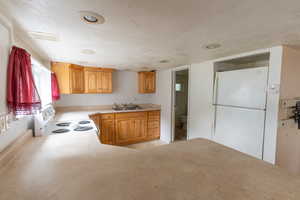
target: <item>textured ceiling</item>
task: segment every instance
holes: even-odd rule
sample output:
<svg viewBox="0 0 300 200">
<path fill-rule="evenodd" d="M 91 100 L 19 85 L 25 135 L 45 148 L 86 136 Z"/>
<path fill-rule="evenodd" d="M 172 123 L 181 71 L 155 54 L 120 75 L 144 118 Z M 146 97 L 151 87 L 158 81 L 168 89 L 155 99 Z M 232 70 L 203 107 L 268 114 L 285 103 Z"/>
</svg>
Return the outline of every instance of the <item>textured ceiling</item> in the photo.
<svg viewBox="0 0 300 200">
<path fill-rule="evenodd" d="M 132 69 L 173 67 L 256 49 L 269 47 L 281 44 L 300 45 L 300 0 L 275 0 L 269 1 L 253 0 L 155 0 L 30 0 L 0 0 L 0 6 L 7 15 L 14 19 L 20 30 L 49 33 L 57 37 L 59 41 L 47 41 L 35 39 L 31 42 L 53 61 L 64 61 L 76 63 L 88 63 L 88 65 L 107 66 L 114 66 L 121 69 Z M 106 21 L 103 25 L 84 24 L 80 19 L 80 11 L 92 11 L 104 16 Z M 222 47 L 215 50 L 207 50 L 202 47 L 210 43 L 220 43 Z M 81 54 L 82 49 L 93 49 L 96 53 L 92 55 Z M 170 60 L 170 63 L 160 64 L 159 60 Z"/>
</svg>

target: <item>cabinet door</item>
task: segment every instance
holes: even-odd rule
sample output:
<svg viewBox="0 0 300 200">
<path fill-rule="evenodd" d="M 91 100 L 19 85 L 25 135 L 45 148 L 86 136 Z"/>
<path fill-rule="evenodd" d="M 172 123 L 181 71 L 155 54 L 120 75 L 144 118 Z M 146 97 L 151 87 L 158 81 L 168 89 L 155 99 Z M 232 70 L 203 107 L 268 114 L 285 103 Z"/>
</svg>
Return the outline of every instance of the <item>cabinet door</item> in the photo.
<svg viewBox="0 0 300 200">
<path fill-rule="evenodd" d="M 149 120 L 148 123 L 148 132 L 147 136 L 149 139 L 154 138 L 159 138 L 160 136 L 160 121 L 158 120 Z"/>
<path fill-rule="evenodd" d="M 145 83 L 146 83 L 145 79 L 146 81 L 145 73 L 143 72 L 139 72 L 138 75 L 138 85 L 139 93 L 146 93 L 145 89 L 146 87 Z"/>
<path fill-rule="evenodd" d="M 160 111 L 149 111 L 148 114 L 148 132 L 147 136 L 149 139 L 153 139 L 160 138 Z"/>
<path fill-rule="evenodd" d="M 146 84 L 146 89 L 147 93 L 151 93 L 155 92 L 155 72 L 148 72 L 146 75 L 145 86 Z"/>
<path fill-rule="evenodd" d="M 146 93 L 149 93 L 150 92 L 151 82 L 151 77 L 149 73 L 146 73 L 145 76 L 145 81 L 144 79 L 145 85 L 145 89 L 144 89 Z"/>
<path fill-rule="evenodd" d="M 120 145 L 129 143 L 132 138 L 132 125 L 131 127 L 132 120 L 130 119 L 120 119 L 116 120 L 116 144 Z"/>
<path fill-rule="evenodd" d="M 139 118 L 131 120 L 131 136 L 133 140 L 134 141 L 138 141 L 146 138 L 147 134 L 147 119 L 142 118 Z"/>
<path fill-rule="evenodd" d="M 70 85 L 71 93 L 84 93 L 84 73 L 83 68 L 75 65 L 72 65 L 70 68 L 71 86 Z"/>
<path fill-rule="evenodd" d="M 93 114 L 95 115 L 90 115 L 89 118 L 94 122 L 98 129 L 99 129 L 100 125 L 100 116 L 97 114 Z"/>
<path fill-rule="evenodd" d="M 97 77 L 98 75 L 97 81 L 98 93 L 112 93 L 112 72 L 99 71 Z"/>
<path fill-rule="evenodd" d="M 156 77 L 155 79 L 156 73 L 154 72 L 139 72 L 139 93 L 154 93 L 156 89 Z"/>
<path fill-rule="evenodd" d="M 146 113 L 134 113 L 126 114 L 128 113 L 124 114 L 119 114 L 119 116 L 117 116 L 116 125 L 116 143 L 119 145 L 123 145 L 130 144 L 142 141 L 147 138 L 147 117 Z"/>
<path fill-rule="evenodd" d="M 103 72 L 99 71 L 98 73 L 97 71 L 97 92 L 99 93 L 103 93 L 102 80 Z"/>
<path fill-rule="evenodd" d="M 85 83 L 85 93 L 97 93 L 98 91 L 98 84 L 97 86 L 98 80 L 98 72 L 95 70 L 86 70 L 84 71 Z"/>
<path fill-rule="evenodd" d="M 55 73 L 57 77 L 59 87 L 61 95 L 62 94 L 70 94 L 71 92 L 70 87 L 71 83 L 70 76 L 70 72 L 69 70 L 70 64 L 66 63 L 56 62 L 51 62 L 51 71 Z"/>
<path fill-rule="evenodd" d="M 112 72 L 102 72 L 101 80 L 102 82 L 102 92 L 105 93 L 112 93 Z"/>
<path fill-rule="evenodd" d="M 111 119 L 104 119 L 102 120 L 101 121 L 101 130 L 100 135 L 101 143 L 106 144 L 115 144 L 115 120 Z"/>
</svg>

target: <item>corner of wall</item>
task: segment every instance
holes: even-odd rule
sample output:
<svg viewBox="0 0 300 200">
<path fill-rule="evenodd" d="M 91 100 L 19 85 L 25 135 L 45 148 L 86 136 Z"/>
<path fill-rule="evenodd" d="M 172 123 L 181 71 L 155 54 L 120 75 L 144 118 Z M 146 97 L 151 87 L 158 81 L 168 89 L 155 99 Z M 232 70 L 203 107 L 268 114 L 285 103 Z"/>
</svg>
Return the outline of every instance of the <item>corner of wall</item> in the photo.
<svg viewBox="0 0 300 200">
<path fill-rule="evenodd" d="M 283 47 L 281 46 L 271 47 L 270 52 L 269 72 L 268 89 L 268 96 L 267 100 L 265 129 L 264 144 L 263 160 L 273 164 L 275 164 L 276 157 L 277 135 L 278 122 L 279 106 L 280 93 L 279 89 L 281 84 L 281 71 L 282 65 Z"/>
</svg>

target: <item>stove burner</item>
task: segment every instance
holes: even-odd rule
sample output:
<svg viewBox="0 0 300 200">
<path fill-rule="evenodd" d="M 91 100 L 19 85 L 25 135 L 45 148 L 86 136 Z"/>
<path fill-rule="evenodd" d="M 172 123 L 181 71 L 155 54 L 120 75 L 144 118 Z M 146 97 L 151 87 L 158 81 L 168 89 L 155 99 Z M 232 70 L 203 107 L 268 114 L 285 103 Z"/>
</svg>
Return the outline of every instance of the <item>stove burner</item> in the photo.
<svg viewBox="0 0 300 200">
<path fill-rule="evenodd" d="M 79 124 L 83 125 L 92 123 L 89 121 L 80 121 Z"/>
<path fill-rule="evenodd" d="M 70 126 L 71 122 L 64 122 L 62 123 L 57 123 L 56 126 L 63 127 L 65 127 Z"/>
<path fill-rule="evenodd" d="M 75 127 L 74 131 L 86 131 L 91 130 L 94 128 L 90 126 L 86 126 L 82 127 L 80 126 L 76 128 Z"/>
<path fill-rule="evenodd" d="M 66 133 L 70 131 L 69 129 L 59 129 L 52 131 L 52 133 Z"/>
</svg>

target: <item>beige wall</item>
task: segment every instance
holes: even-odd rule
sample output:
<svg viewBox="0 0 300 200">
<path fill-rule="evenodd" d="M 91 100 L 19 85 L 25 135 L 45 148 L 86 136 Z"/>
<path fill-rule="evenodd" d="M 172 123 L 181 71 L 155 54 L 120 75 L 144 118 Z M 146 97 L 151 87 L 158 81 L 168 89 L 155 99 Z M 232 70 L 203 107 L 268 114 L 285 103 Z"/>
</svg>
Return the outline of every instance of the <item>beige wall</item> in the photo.
<svg viewBox="0 0 300 200">
<path fill-rule="evenodd" d="M 12 45 L 14 44 L 20 47 L 27 49 L 32 49 L 24 43 L 19 42 L 22 40 L 17 39 L 14 34 L 14 30 L 13 26 L 8 19 L 0 14 L 0 87 L 1 85 L 0 92 L 0 114 L 7 113 L 6 98 L 6 82 L 7 70 L 8 58 L 10 51 Z M 17 138 L 23 134 L 29 129 L 32 128 L 32 117 L 28 116 L 30 117 L 25 117 L 13 122 L 9 124 L 9 128 L 7 131 L 0 134 L 0 152 L 10 144 Z M 41 57 L 37 56 L 36 60 L 45 63 L 45 60 L 41 59 Z M 29 51 L 35 59 L 35 55 L 29 50 Z"/>
<path fill-rule="evenodd" d="M 138 104 L 153 103 L 155 94 L 138 94 L 138 77 L 137 72 L 123 71 L 117 71 L 113 73 L 113 94 L 81 94 L 61 95 L 61 99 L 55 103 L 55 107 L 74 106 L 84 106 L 105 105 L 111 105 L 114 103 L 136 103 Z"/>
<path fill-rule="evenodd" d="M 172 139 L 171 137 L 172 127 L 172 123 L 171 118 L 172 120 L 172 113 L 171 115 L 172 109 L 172 103 L 171 105 L 172 99 L 172 71 L 171 69 L 167 69 L 165 70 L 161 70 L 157 72 L 157 87 L 156 94 L 155 92 L 153 103 L 161 105 L 161 140 L 166 141 L 164 142 L 170 143 Z"/>
<path fill-rule="evenodd" d="M 189 104 L 188 138 L 190 139 L 199 138 L 203 138 L 212 140 L 212 133 L 214 113 L 213 100 L 213 90 L 214 68 L 214 64 L 212 60 L 207 62 L 199 63 L 192 64 L 190 70 L 190 79 Z"/>
<path fill-rule="evenodd" d="M 276 163 L 280 166 L 288 170 L 293 173 L 300 174 L 300 130 L 298 130 L 296 124 L 292 124 L 289 126 L 279 127 L 278 129 L 277 148 Z M 289 47 L 284 47 L 283 50 L 282 68 L 281 77 L 280 100 L 287 99 L 300 98 L 300 51 Z M 287 116 L 285 114 L 286 109 L 280 106 L 279 114 L 280 120 L 284 120 Z"/>
</svg>

